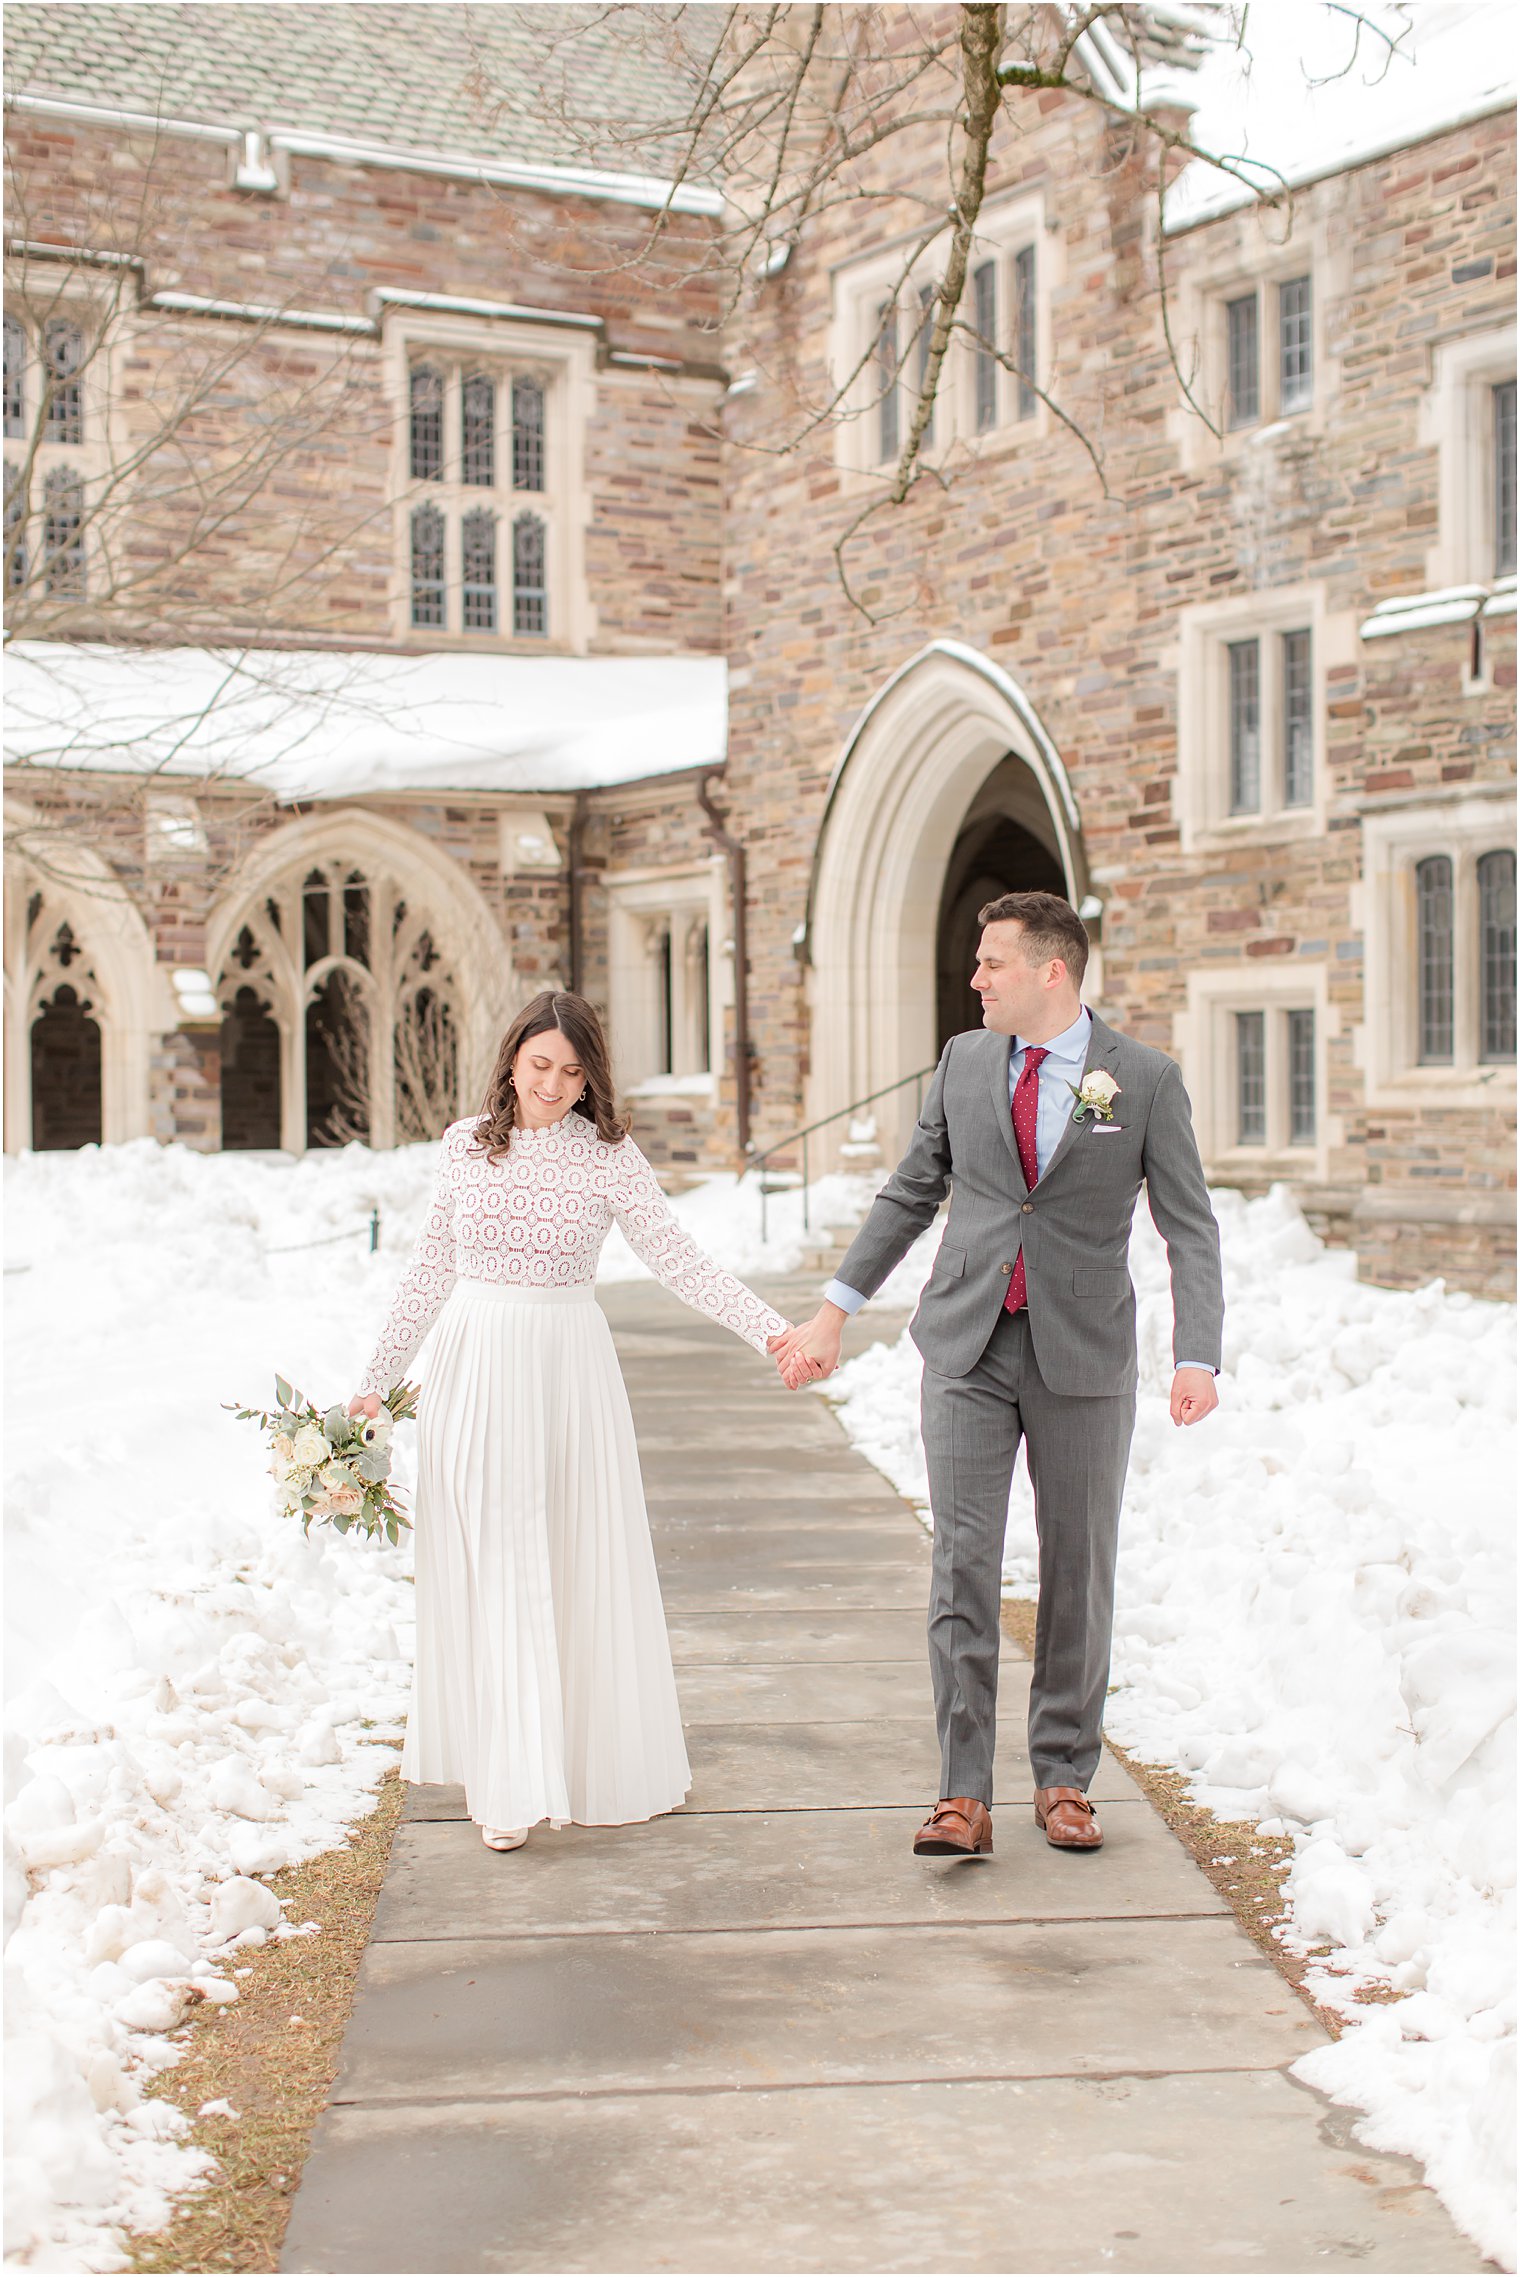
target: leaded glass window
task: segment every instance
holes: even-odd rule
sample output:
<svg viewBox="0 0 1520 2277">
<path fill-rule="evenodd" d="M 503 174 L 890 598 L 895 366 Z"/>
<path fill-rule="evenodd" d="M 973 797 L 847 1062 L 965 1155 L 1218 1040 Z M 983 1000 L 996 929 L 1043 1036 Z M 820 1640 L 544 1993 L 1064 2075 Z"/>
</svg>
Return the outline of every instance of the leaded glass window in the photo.
<svg viewBox="0 0 1520 2277">
<path fill-rule="evenodd" d="M 548 607 L 545 524 L 539 516 L 524 511 L 517 516 L 513 526 L 513 632 L 518 635 L 543 636 L 548 633 Z"/>
<path fill-rule="evenodd" d="M 1252 1011 L 1235 1014 L 1236 1045 L 1237 1142 L 1241 1145 L 1263 1145 L 1266 1138 L 1266 1040 L 1264 1011 Z"/>
<path fill-rule="evenodd" d="M 1516 382 L 1511 380 L 1493 388 L 1494 574 L 1501 577 L 1516 573 Z"/>
<path fill-rule="evenodd" d="M 1485 853 L 1477 863 L 1480 941 L 1480 1058 L 1485 1062 L 1513 1062 L 1516 1056 L 1516 856 L 1512 850 L 1500 849 Z"/>
<path fill-rule="evenodd" d="M 411 622 L 415 627 L 440 628 L 445 625 L 445 518 L 439 507 L 429 503 L 414 510 L 411 516 Z"/>
<path fill-rule="evenodd" d="M 1449 1064 L 1454 1057 L 1454 926 L 1452 861 L 1446 856 L 1431 856 L 1415 865 L 1417 950 L 1418 1058 L 1421 1064 Z"/>
<path fill-rule="evenodd" d="M 474 373 L 464 378 L 461 394 L 462 420 L 461 480 L 468 486 L 493 487 L 495 478 L 494 469 L 495 383 L 488 374 Z"/>
<path fill-rule="evenodd" d="M 898 312 L 894 303 L 885 303 L 878 310 L 879 329 L 876 353 L 878 376 L 881 393 L 878 408 L 878 459 L 896 458 L 900 447 Z"/>
<path fill-rule="evenodd" d="M 1232 814 L 1257 813 L 1261 807 L 1261 717 L 1260 642 L 1255 638 L 1227 644 L 1230 810 Z"/>
<path fill-rule="evenodd" d="M 1313 384 L 1312 361 L 1312 308 L 1311 279 L 1306 276 L 1282 282 L 1278 288 L 1279 344 L 1279 412 L 1290 413 L 1308 408 L 1312 401 Z"/>
<path fill-rule="evenodd" d="M 409 436 L 410 472 L 411 480 L 436 482 L 443 480 L 443 424 L 444 386 L 442 373 L 431 366 L 415 366 L 410 373 Z"/>
<path fill-rule="evenodd" d="M 1315 1050 L 1315 1015 L 1313 1009 L 1292 1009 L 1286 1014 L 1289 1087 L 1289 1142 L 1295 1145 L 1313 1145 L 1317 1135 L 1317 1116 Z"/>
<path fill-rule="evenodd" d="M 8 313 L 4 318 L 4 436 L 17 439 L 25 434 L 25 380 L 27 351 L 26 336 L 22 325 Z"/>
<path fill-rule="evenodd" d="M 1282 635 L 1282 688 L 1283 802 L 1286 807 L 1303 807 L 1313 802 L 1313 729 L 1311 636 L 1308 630 L 1294 630 Z"/>
<path fill-rule="evenodd" d="M 973 319 L 977 337 L 975 349 L 975 427 L 977 432 L 985 432 L 996 425 L 998 384 L 996 265 L 990 260 L 980 264 L 973 273 Z"/>
<path fill-rule="evenodd" d="M 48 441 L 69 446 L 83 443 L 83 395 L 82 374 L 85 352 L 84 336 L 79 326 L 66 319 L 53 319 L 45 327 L 44 342 L 48 387 L 45 433 Z"/>
<path fill-rule="evenodd" d="M 541 491 L 545 489 L 545 400 L 543 387 L 533 379 L 517 378 L 512 387 L 513 457 L 513 487 L 518 490 Z"/>
<path fill-rule="evenodd" d="M 919 292 L 920 321 L 917 339 L 916 374 L 918 392 L 921 399 L 927 386 L 938 290 L 935 284 L 926 284 Z M 934 435 L 934 417 L 932 406 L 921 439 L 924 448 L 932 446 Z"/>
<path fill-rule="evenodd" d="M 1228 424 L 1232 429 L 1254 424 L 1260 416 L 1259 333 L 1257 296 L 1254 292 L 1226 303 Z"/>
<path fill-rule="evenodd" d="M 83 484 L 79 476 L 70 469 L 54 466 L 46 475 L 44 486 L 43 569 L 47 593 L 63 597 L 82 598 L 85 591 L 84 514 Z"/>
<path fill-rule="evenodd" d="M 496 516 L 486 508 L 476 508 L 463 516 L 461 525 L 463 626 L 465 630 L 492 631 L 497 630 L 497 609 Z"/>
<path fill-rule="evenodd" d="M 1037 355 L 1037 334 L 1035 248 L 1031 245 L 1023 248 L 1016 254 L 1014 264 L 1015 320 L 1015 360 L 1018 368 L 1017 393 L 1017 417 L 1022 420 L 1034 415 L 1038 401 L 1035 386 Z"/>
</svg>

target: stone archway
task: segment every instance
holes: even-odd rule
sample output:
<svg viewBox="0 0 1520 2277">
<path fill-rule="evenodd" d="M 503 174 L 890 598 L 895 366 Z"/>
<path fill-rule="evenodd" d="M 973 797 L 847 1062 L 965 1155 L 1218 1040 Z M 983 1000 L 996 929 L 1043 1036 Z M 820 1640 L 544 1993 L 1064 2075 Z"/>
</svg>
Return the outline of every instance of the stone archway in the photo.
<svg viewBox="0 0 1520 2277">
<path fill-rule="evenodd" d="M 953 1010 L 953 965 L 980 900 L 980 880 L 1048 886 L 1091 908 L 1078 808 L 1063 763 L 1031 702 L 1010 675 L 963 643 L 934 641 L 893 675 L 857 718 L 835 769 L 815 860 L 805 938 L 810 966 L 811 1048 L 806 1120 L 816 1120 L 934 1064 Z M 886 1103 L 877 1118 L 887 1153 L 912 1123 L 913 1095 Z"/>
<path fill-rule="evenodd" d="M 366 809 L 345 808 L 296 820 L 270 833 L 242 864 L 208 924 L 207 964 L 223 1008 L 236 1144 L 265 1144 L 272 1129 L 290 1152 L 359 1136 L 382 1148 L 421 1136 L 475 1104 L 517 997 L 510 953 L 490 906 L 470 877 L 423 836 Z"/>
<path fill-rule="evenodd" d="M 83 847 L 70 846 L 70 882 L 44 874 L 19 855 L 8 856 L 5 867 L 5 1150 L 12 1153 L 41 1143 L 47 1147 L 130 1140 L 150 1133 L 150 1064 L 155 1038 L 178 1020 L 145 923 L 116 874 L 103 859 Z M 24 803 L 12 802 L 12 822 L 17 827 L 34 819 Z M 34 1083 L 40 1077 L 46 1096 L 38 1097 Z"/>
</svg>

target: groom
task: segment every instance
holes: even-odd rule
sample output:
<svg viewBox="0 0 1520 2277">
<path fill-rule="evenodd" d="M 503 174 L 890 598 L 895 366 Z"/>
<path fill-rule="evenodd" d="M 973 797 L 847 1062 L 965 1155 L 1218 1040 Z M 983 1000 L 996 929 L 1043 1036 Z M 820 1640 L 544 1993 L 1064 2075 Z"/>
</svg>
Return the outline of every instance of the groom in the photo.
<svg viewBox="0 0 1520 2277">
<path fill-rule="evenodd" d="M 940 1799 L 913 1843 L 919 1856 L 990 1854 L 1001 1569 L 1011 1476 L 1021 1438 L 1034 1491 L 1039 1546 L 1039 1601 L 1028 1727 L 1036 1820 L 1055 1848 L 1091 1851 L 1103 1838 L 1086 1791 L 1098 1763 L 1110 1653 L 1118 1518 L 1135 1413 L 1136 1343 L 1127 1247 L 1141 1183 L 1169 1255 L 1174 1317 L 1172 1422 L 1193 1425 L 1216 1407 L 1223 1301 L 1218 1238 L 1182 1081 L 1172 1060 L 1111 1030 L 1079 1001 L 1090 943 L 1075 910 L 1058 895 L 1011 893 L 982 907 L 979 958 L 971 984 L 983 1003 L 983 1032 L 956 1035 L 944 1051 L 907 1152 L 880 1192 L 814 1319 L 770 1343 L 789 1386 L 829 1375 L 838 1364 L 842 1322 L 875 1293 L 951 1192 L 942 1245 L 911 1330 L 923 1357 L 922 1423 L 934 1522 L 929 1648 L 942 1760 Z"/>
</svg>

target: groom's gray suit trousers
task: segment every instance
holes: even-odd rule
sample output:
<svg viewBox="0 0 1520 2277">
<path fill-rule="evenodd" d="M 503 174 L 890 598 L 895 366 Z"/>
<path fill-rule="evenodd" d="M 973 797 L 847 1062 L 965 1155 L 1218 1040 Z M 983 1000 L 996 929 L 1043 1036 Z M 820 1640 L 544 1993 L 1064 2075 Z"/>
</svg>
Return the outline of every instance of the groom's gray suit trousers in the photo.
<svg viewBox="0 0 1520 2277">
<path fill-rule="evenodd" d="M 1034 1785 L 1088 1787 L 1098 1763 L 1110 1657 L 1118 1521 L 1135 1415 L 1135 1395 L 1067 1396 L 1050 1391 L 1037 1366 L 1027 1312 L 1003 1313 L 971 1371 L 953 1377 L 923 1368 L 922 1423 L 934 1524 L 929 1649 L 942 1761 L 940 1793 L 992 1802 L 1002 1562 L 1012 1470 L 1022 1439 L 1034 1491 L 1039 1545 L 1039 1602 L 1028 1736 Z"/>
</svg>

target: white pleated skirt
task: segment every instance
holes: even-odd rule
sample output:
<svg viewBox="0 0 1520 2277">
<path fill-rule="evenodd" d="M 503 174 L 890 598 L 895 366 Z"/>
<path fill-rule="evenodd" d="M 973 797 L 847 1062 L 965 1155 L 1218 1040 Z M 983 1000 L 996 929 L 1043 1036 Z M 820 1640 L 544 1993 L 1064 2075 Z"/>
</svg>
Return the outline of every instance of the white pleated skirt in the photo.
<svg viewBox="0 0 1520 2277">
<path fill-rule="evenodd" d="M 526 1289 L 461 1279 L 443 1309 L 419 1406 L 419 1469 L 415 1517 L 416 1661 L 401 1773 L 410 1782 L 462 1783 L 472 1820 L 515 1830 L 541 1822 L 613 1825 L 646 1820 L 681 1806 L 691 1779 L 629 1405 L 609 1327 L 589 1287 Z"/>
</svg>

